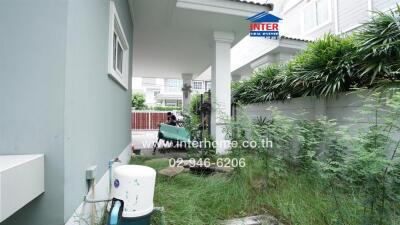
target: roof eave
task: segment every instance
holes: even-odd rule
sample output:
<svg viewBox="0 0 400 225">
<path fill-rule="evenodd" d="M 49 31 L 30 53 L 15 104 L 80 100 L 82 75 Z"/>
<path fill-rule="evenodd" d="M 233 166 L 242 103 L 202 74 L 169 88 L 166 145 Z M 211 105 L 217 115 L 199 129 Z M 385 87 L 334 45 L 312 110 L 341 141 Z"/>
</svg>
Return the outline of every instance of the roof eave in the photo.
<svg viewBox="0 0 400 225">
<path fill-rule="evenodd" d="M 183 8 L 188 9 L 203 11 L 218 13 L 244 17 L 248 17 L 260 12 L 261 11 L 270 11 L 266 5 L 252 4 L 239 1 L 227 0 L 177 0 L 176 6 L 179 8 Z"/>
</svg>

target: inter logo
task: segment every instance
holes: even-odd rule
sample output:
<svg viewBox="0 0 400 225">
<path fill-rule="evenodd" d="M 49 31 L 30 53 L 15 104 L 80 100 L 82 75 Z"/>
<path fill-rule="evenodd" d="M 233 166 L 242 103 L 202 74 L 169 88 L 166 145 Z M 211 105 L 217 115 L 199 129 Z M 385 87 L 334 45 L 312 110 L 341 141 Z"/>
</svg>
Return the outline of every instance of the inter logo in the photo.
<svg viewBox="0 0 400 225">
<path fill-rule="evenodd" d="M 279 36 L 279 21 L 282 20 L 282 19 L 264 11 L 264 12 L 259 13 L 251 17 L 247 18 L 247 20 L 251 21 L 250 28 L 250 36 L 253 37 L 261 37 L 278 38 Z"/>
</svg>

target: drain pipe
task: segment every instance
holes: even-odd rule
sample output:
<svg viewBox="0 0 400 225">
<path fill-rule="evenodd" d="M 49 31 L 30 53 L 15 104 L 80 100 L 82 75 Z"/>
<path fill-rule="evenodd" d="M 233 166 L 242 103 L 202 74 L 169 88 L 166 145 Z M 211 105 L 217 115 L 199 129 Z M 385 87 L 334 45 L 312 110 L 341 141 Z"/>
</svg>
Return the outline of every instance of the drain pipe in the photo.
<svg viewBox="0 0 400 225">
<path fill-rule="evenodd" d="M 111 160 L 108 163 L 109 179 L 109 198 L 111 198 L 112 182 L 112 167 L 115 162 L 117 162 L 121 163 L 121 160 L 119 158 L 115 158 Z"/>
</svg>

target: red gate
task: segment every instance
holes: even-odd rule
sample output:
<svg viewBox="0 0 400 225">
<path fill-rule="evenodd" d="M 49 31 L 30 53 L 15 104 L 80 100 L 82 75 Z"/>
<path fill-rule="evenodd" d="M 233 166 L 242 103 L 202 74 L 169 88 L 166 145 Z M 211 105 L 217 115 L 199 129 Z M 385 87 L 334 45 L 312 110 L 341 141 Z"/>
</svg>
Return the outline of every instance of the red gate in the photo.
<svg viewBox="0 0 400 225">
<path fill-rule="evenodd" d="M 159 126 L 159 124 L 167 121 L 167 111 L 132 111 L 131 128 L 134 130 L 158 130 Z"/>
</svg>

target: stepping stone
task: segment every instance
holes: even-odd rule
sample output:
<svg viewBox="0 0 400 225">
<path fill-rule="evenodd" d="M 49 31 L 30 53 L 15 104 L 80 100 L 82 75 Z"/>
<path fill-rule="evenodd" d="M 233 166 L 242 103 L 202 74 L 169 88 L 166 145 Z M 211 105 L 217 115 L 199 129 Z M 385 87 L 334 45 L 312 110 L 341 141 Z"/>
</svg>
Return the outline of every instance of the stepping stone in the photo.
<svg viewBox="0 0 400 225">
<path fill-rule="evenodd" d="M 284 224 L 280 222 L 274 217 L 266 214 L 266 215 L 253 216 L 242 218 L 235 219 L 222 221 L 221 225 L 284 225 Z"/>
<path fill-rule="evenodd" d="M 177 175 L 183 172 L 184 170 L 184 168 L 182 167 L 168 167 L 163 169 L 157 172 L 161 175 L 163 175 L 168 177 L 172 177 Z"/>
</svg>

